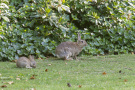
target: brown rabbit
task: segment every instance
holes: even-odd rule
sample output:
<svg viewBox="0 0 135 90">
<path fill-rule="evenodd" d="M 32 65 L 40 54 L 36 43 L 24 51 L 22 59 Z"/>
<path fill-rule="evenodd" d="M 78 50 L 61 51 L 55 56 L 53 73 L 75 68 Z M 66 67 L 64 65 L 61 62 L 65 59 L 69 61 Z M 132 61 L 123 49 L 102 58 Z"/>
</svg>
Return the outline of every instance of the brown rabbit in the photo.
<svg viewBox="0 0 135 90">
<path fill-rule="evenodd" d="M 36 68 L 36 61 L 34 60 L 34 56 L 29 55 L 29 58 L 25 57 L 21 57 L 17 60 L 16 65 L 17 67 L 24 68 Z"/>
<path fill-rule="evenodd" d="M 81 52 L 83 47 L 87 45 L 87 42 L 85 40 L 81 40 L 81 36 L 79 32 L 78 34 L 78 38 L 77 42 L 70 42 L 66 41 L 68 42 L 63 42 L 59 45 L 56 47 L 56 49 L 55 53 L 58 58 L 64 58 L 66 60 L 73 60 L 73 58 L 76 59 L 78 58 L 76 56 Z"/>
</svg>

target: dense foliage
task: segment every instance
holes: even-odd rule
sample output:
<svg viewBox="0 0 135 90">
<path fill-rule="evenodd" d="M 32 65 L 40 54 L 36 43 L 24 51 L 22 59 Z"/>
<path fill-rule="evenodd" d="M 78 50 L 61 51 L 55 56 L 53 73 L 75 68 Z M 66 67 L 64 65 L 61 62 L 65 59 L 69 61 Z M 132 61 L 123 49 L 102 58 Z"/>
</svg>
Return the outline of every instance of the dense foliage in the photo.
<svg viewBox="0 0 135 90">
<path fill-rule="evenodd" d="M 0 22 L 0 46 L 1 44 L 0 53 L 0 60 L 13 60 L 19 57 L 19 56 L 32 54 L 38 57 L 42 58 L 48 55 L 55 55 L 55 48 L 60 42 L 65 41 L 76 41 L 77 37 L 77 32 L 81 32 L 83 38 L 87 41 L 88 45 L 84 49 L 83 54 L 90 54 L 95 55 L 99 54 L 103 55 L 105 54 L 122 53 L 126 53 L 134 51 L 135 43 L 135 1 L 131 0 L 121 1 L 123 0 L 17 0 L 19 1 L 13 0 L 2 0 L 0 4 L 0 20 L 3 22 Z"/>
</svg>

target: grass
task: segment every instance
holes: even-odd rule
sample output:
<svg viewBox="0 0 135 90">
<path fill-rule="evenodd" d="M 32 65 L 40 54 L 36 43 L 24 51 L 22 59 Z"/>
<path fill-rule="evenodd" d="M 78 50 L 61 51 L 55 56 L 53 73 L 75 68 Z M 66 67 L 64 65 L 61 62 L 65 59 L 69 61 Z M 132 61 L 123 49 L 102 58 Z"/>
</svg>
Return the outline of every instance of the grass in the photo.
<svg viewBox="0 0 135 90">
<path fill-rule="evenodd" d="M 35 60 L 37 61 L 37 68 L 34 69 L 16 68 L 16 64 L 12 62 L 0 62 L 0 86 L 5 85 L 7 85 L 7 87 L 1 89 L 6 90 L 56 90 L 80 90 L 78 89 L 85 90 L 131 90 L 135 89 L 135 63 L 135 55 L 125 54 L 127 55 L 119 55 L 99 56 L 87 56 L 77 57 L 81 60 L 77 61 L 78 60 L 67 61 L 59 60 L 55 58 L 50 58 L 43 60 L 39 59 Z M 11 85 L 7 83 L 11 81 L 15 82 Z M 71 83 L 71 87 L 67 87 L 67 83 Z M 33 78 L 35 79 L 29 79 L 34 75 L 38 75 Z M 47 64 L 51 64 L 50 66 Z M 44 70 L 48 70 L 47 72 Z M 19 80 L 16 79 L 21 79 Z M 80 89 L 79 87 L 80 84 Z"/>
</svg>

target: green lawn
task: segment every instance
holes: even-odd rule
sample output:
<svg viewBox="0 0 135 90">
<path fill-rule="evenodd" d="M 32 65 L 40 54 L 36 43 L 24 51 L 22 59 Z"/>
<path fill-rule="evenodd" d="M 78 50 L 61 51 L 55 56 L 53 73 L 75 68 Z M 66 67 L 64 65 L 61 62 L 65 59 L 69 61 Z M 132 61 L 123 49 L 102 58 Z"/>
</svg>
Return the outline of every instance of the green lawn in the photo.
<svg viewBox="0 0 135 90">
<path fill-rule="evenodd" d="M 80 90 L 78 89 L 85 90 L 135 90 L 135 55 L 127 54 L 125 55 L 118 55 L 98 56 L 82 56 L 77 58 L 81 59 L 79 61 L 75 60 L 69 61 L 58 60 L 57 58 L 50 58 L 43 60 L 39 59 L 35 60 L 37 61 L 37 68 L 34 69 L 16 68 L 16 64 L 12 62 L 0 62 L 0 86 L 5 85 L 8 87 L 2 88 L 4 90 Z M 71 83 L 71 87 L 67 87 L 67 83 Z M 38 76 L 34 76 L 34 79 L 30 79 L 33 75 L 37 75 Z M 12 81 L 15 82 L 11 84 L 7 84 Z M 47 65 L 50 64 L 52 65 Z M 47 73 L 46 71 L 47 68 Z"/>
</svg>

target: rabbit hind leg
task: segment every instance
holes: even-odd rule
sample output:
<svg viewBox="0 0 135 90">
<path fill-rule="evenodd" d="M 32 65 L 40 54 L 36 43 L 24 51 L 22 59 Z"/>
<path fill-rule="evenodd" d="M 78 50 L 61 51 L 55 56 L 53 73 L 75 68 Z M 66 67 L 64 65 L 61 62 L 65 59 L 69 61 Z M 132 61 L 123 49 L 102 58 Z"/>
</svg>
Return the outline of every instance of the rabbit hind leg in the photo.
<svg viewBox="0 0 135 90">
<path fill-rule="evenodd" d="M 69 56 L 71 55 L 68 55 L 64 57 L 64 60 L 72 60 L 74 59 Z"/>
<path fill-rule="evenodd" d="M 77 56 L 75 56 L 77 55 L 73 56 L 73 59 L 78 60 Z"/>
</svg>

